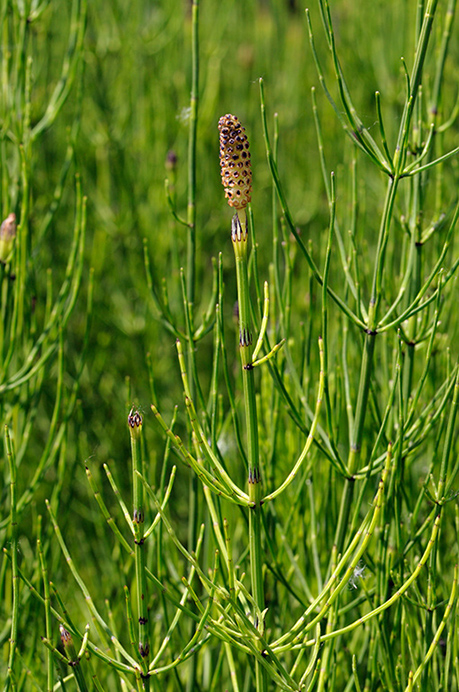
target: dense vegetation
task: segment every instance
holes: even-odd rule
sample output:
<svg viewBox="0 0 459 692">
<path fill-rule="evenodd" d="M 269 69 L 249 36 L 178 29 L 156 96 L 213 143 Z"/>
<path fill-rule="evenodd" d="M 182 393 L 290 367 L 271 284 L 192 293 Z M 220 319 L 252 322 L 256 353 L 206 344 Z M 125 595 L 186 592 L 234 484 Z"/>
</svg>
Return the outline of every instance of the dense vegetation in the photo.
<svg viewBox="0 0 459 692">
<path fill-rule="evenodd" d="M 307 14 L 297 1 L 267 0 L 252 3 L 172 0 L 167 2 L 6 0 L 0 6 L 2 35 L 0 107 L 1 231 L 0 407 L 3 426 L 0 589 L 0 678 L 3 690 L 346 690 L 459 690 L 457 579 L 458 541 L 458 351 L 457 268 L 459 61 L 455 0 L 362 2 L 318 0 Z M 240 118 L 251 145 L 252 204 L 232 218 L 220 180 L 218 121 L 227 112 Z"/>
</svg>

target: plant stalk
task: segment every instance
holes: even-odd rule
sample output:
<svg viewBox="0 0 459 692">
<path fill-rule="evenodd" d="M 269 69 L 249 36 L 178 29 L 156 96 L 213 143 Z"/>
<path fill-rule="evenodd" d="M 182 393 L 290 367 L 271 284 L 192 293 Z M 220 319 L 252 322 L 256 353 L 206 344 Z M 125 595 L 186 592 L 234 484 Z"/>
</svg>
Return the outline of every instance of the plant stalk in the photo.
<svg viewBox="0 0 459 692">
<path fill-rule="evenodd" d="M 242 222 L 236 212 L 232 221 L 232 240 L 236 264 L 239 322 L 239 343 L 242 371 L 247 441 L 248 479 L 248 494 L 252 504 L 249 510 L 249 543 L 252 592 L 256 607 L 253 623 L 262 634 L 264 626 L 262 614 L 264 609 L 263 561 L 261 541 L 261 508 L 262 486 L 259 459 L 258 426 L 254 374 L 252 359 L 253 352 L 250 319 L 250 308 L 247 251 L 248 237 L 246 211 L 241 211 Z M 267 692 L 267 678 L 263 667 L 256 661 L 256 692 Z"/>
<path fill-rule="evenodd" d="M 4 428 L 4 441 L 10 474 L 10 497 L 11 551 L 12 602 L 12 609 L 7 672 L 3 690 L 5 692 L 13 688 L 13 670 L 15 659 L 18 631 L 19 607 L 19 590 L 18 553 L 18 532 L 17 513 L 16 462 L 12 442 L 9 434 L 9 430 L 6 425 Z"/>
<path fill-rule="evenodd" d="M 148 664 L 150 651 L 146 580 L 145 550 L 144 543 L 144 522 L 145 518 L 144 505 L 144 493 L 143 486 L 140 476 L 142 472 L 141 463 L 141 443 L 142 417 L 137 410 L 132 409 L 128 417 L 128 421 L 131 443 L 132 465 L 133 500 L 133 512 L 132 521 L 134 532 L 134 551 L 136 571 L 139 634 L 138 644 L 142 673 L 143 690 L 149 691 Z"/>
</svg>

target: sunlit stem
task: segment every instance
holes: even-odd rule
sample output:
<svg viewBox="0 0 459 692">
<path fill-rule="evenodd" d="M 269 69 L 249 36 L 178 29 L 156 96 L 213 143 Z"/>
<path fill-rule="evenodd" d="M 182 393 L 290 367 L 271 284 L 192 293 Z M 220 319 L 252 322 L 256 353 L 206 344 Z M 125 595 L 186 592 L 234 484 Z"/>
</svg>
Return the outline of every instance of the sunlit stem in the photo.
<svg viewBox="0 0 459 692">
<path fill-rule="evenodd" d="M 143 484 L 139 476 L 142 472 L 141 463 L 141 447 L 142 417 L 137 410 L 131 409 L 128 420 L 131 443 L 133 492 L 133 513 L 132 520 L 134 532 L 134 550 L 136 571 L 139 635 L 138 647 L 143 670 L 145 674 L 143 688 L 148 691 L 149 687 L 147 674 L 150 648 L 149 636 L 146 579 L 145 550 L 144 543 L 144 526 L 145 516 L 143 504 L 144 498 Z"/>
<path fill-rule="evenodd" d="M 242 210 L 239 217 L 237 213 L 233 217 L 231 234 L 236 264 L 239 320 L 239 348 L 241 357 L 247 441 L 248 479 L 248 492 L 251 505 L 249 512 L 249 541 L 252 594 L 259 613 L 264 611 L 263 562 L 261 540 L 261 507 L 262 487 L 259 460 L 258 430 L 253 361 L 252 337 L 250 321 L 250 308 L 247 252 L 248 240 L 246 211 Z M 256 692 L 267 690 L 267 680 L 262 666 L 256 662 Z M 262 633 L 263 624 L 255 613 L 255 624 Z"/>
</svg>

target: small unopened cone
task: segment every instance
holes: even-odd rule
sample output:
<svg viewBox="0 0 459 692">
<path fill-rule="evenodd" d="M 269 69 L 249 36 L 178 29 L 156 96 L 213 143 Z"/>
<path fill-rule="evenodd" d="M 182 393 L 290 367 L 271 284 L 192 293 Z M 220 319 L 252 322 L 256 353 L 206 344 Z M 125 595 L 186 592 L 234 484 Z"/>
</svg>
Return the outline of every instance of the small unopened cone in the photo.
<svg viewBox="0 0 459 692">
<path fill-rule="evenodd" d="M 14 213 L 10 213 L 8 217 L 1 223 L 0 230 L 0 262 L 5 263 L 9 260 L 12 252 L 16 235 L 16 217 Z"/>
</svg>

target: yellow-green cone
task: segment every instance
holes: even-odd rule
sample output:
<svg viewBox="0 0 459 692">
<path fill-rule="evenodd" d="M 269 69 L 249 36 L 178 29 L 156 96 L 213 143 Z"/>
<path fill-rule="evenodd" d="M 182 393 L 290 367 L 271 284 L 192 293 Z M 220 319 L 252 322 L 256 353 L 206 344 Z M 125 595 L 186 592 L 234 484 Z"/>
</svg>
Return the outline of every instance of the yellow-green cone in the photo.
<svg viewBox="0 0 459 692">
<path fill-rule="evenodd" d="M 236 116 L 228 114 L 220 118 L 218 125 L 220 136 L 220 160 L 222 183 L 225 189 L 225 194 L 229 205 L 237 210 L 245 209 L 247 205 L 251 200 L 252 184 L 252 176 L 249 143 L 243 127 Z"/>
</svg>

